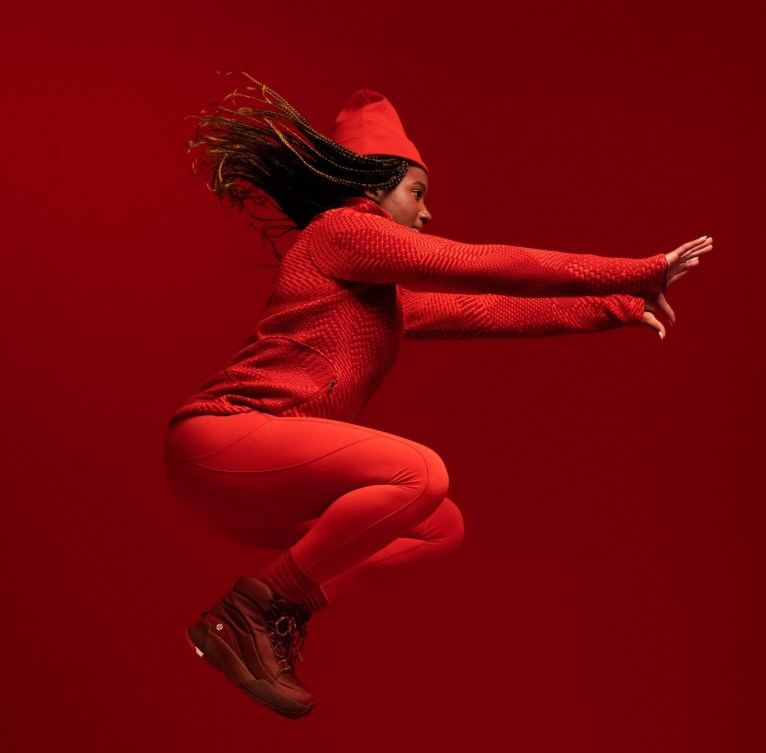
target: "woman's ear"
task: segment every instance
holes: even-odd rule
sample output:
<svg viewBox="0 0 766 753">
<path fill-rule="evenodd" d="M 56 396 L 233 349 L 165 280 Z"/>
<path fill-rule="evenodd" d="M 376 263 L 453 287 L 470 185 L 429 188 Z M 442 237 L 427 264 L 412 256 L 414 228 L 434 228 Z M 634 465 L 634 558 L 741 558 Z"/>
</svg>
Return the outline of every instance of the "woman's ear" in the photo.
<svg viewBox="0 0 766 753">
<path fill-rule="evenodd" d="M 381 189 L 374 189 L 376 190 L 368 189 L 364 189 L 364 193 L 366 197 L 376 202 L 376 203 L 380 203 L 383 192 Z"/>
</svg>

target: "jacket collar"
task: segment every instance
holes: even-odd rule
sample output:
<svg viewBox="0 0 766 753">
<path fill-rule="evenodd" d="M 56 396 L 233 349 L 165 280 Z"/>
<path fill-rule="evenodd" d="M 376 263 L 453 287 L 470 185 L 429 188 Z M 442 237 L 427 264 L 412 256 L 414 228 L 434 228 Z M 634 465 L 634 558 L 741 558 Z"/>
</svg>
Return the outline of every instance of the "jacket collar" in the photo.
<svg viewBox="0 0 766 753">
<path fill-rule="evenodd" d="M 375 201 L 366 197 L 357 196 L 353 196 L 346 199 L 342 202 L 341 206 L 348 207 L 360 212 L 375 214 L 389 219 L 393 219 L 392 215 L 388 212 L 380 207 Z"/>
</svg>

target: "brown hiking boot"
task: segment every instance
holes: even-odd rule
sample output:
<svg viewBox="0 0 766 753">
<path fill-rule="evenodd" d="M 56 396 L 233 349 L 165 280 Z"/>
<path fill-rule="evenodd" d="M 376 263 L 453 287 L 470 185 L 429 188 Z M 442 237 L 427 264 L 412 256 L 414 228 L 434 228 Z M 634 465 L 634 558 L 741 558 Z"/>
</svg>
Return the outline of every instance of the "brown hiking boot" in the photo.
<svg viewBox="0 0 766 753">
<path fill-rule="evenodd" d="M 300 658 L 300 651 L 306 635 L 306 623 L 310 617 L 309 609 L 276 596 L 264 582 L 250 577 L 241 577 L 219 603 L 203 615 L 203 619 L 188 630 L 188 635 L 198 655 L 202 656 L 249 696 L 280 714 L 293 718 L 304 716 L 313 709 L 313 698 L 295 677 L 293 664 L 296 658 Z"/>
</svg>

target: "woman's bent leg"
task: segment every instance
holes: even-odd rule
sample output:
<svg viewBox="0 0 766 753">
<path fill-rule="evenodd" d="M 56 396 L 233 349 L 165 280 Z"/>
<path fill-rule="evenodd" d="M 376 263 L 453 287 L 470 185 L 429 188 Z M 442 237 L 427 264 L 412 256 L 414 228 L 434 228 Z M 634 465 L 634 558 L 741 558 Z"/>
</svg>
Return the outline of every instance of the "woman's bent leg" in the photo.
<svg viewBox="0 0 766 753">
<path fill-rule="evenodd" d="M 231 523 L 245 527 L 270 527 L 317 519 L 306 535 L 265 572 L 266 578 L 289 599 L 306 596 L 321 583 L 329 582 L 380 552 L 431 517 L 443 503 L 448 485 L 446 470 L 438 455 L 420 444 L 383 432 L 331 420 L 293 417 L 283 419 L 255 413 L 224 417 L 209 416 L 190 419 L 174 431 L 167 446 L 171 462 L 197 491 L 203 487 L 227 508 Z M 404 542 L 381 556 L 381 562 L 391 557 L 404 557 L 421 545 Z"/>
</svg>

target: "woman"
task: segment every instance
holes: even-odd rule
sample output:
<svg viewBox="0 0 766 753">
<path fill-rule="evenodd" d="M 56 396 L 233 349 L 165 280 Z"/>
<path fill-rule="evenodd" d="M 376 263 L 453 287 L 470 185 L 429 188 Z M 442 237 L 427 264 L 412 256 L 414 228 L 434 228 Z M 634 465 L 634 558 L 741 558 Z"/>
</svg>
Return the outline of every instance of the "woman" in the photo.
<svg viewBox="0 0 766 753">
<path fill-rule="evenodd" d="M 711 238 L 702 237 L 666 254 L 643 259 L 614 259 L 494 245 L 467 245 L 420 233 L 431 218 L 425 203 L 429 183 L 426 164 L 404 131 L 395 110 L 382 95 L 366 90 L 355 93 L 337 118 L 333 140 L 319 134 L 284 99 L 256 81 L 202 118 L 194 148 L 200 151 L 216 191 L 244 208 L 249 200 L 263 206 L 265 194 L 301 233 L 281 260 L 279 274 L 255 333 L 240 352 L 173 415 L 167 447 L 171 475 L 188 496 L 215 501 L 230 525 L 273 530 L 302 523 L 304 534 L 257 577 L 245 576 L 187 632 L 195 650 L 252 698 L 293 719 L 309 713 L 314 701 L 293 673 L 310 616 L 374 569 L 397 567 L 450 552 L 462 540 L 462 517 L 447 496 L 448 474 L 438 454 L 418 443 L 353 423 L 393 363 L 401 338 L 499 337 L 595 331 L 630 324 L 648 324 L 664 338 L 665 328 L 655 315 L 657 309 L 674 321 L 662 289 L 698 264 L 700 256 L 713 248 Z"/>
</svg>

